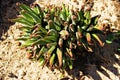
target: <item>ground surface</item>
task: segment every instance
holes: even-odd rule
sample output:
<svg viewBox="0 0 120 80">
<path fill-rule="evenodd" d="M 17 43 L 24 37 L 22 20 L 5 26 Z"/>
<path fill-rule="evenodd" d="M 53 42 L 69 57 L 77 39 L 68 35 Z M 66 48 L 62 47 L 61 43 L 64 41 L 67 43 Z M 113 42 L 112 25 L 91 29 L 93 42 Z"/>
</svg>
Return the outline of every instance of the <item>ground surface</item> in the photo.
<svg viewBox="0 0 120 80">
<path fill-rule="evenodd" d="M 106 44 L 101 50 L 95 53 L 101 53 L 104 57 L 104 62 L 103 62 L 100 64 L 87 64 L 85 65 L 84 74 L 81 70 L 80 67 L 82 66 L 81 64 L 77 64 L 75 68 L 73 70 L 64 72 L 64 76 L 60 71 L 56 69 L 53 71 L 52 71 L 46 67 L 47 66 L 41 67 L 39 64 L 39 62 L 32 61 L 26 58 L 26 51 L 23 49 L 21 50 L 18 45 L 18 43 L 15 39 L 20 35 L 20 32 L 18 28 L 19 24 L 16 23 L 16 24 L 9 22 L 9 20 L 7 19 L 15 18 L 18 13 L 16 10 L 16 4 L 17 2 L 29 4 L 33 3 L 33 2 L 41 4 L 43 6 L 49 3 L 55 3 L 56 5 L 60 5 L 62 1 L 67 4 L 72 5 L 74 5 L 74 7 L 80 7 L 83 3 L 81 2 L 85 0 L 79 0 L 79 4 L 72 1 L 76 1 L 74 0 L 66 0 L 47 0 L 44 2 L 41 0 L 35 0 L 37 1 L 31 0 L 2 0 L 0 4 L 1 4 L 0 10 L 1 14 L 0 21 L 0 45 L 0 80 L 60 80 L 60 78 L 64 78 L 61 80 L 69 80 L 67 79 L 74 80 L 116 80 L 120 80 L 120 57 L 119 53 L 114 54 L 116 53 L 114 51 L 119 45 L 119 44 L 115 42 L 113 44 L 109 45 Z M 101 14 L 100 21 L 99 19 L 99 24 L 105 23 L 109 23 L 110 24 L 112 28 L 119 29 L 120 29 L 120 12 L 119 5 L 120 7 L 120 2 L 116 0 L 93 0 L 94 4 L 91 15 L 94 15 Z M 98 68 L 98 65 L 102 65 L 100 66 Z"/>
</svg>

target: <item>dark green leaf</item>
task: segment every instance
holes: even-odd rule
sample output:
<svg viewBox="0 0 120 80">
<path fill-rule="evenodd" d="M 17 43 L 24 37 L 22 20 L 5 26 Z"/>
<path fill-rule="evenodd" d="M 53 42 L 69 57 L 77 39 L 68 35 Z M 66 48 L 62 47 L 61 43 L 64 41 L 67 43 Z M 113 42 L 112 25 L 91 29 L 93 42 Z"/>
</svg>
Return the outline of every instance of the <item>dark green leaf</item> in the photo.
<svg viewBox="0 0 120 80">
<path fill-rule="evenodd" d="M 55 53 L 53 53 L 51 57 L 49 62 L 50 62 L 49 64 L 52 68 L 53 63 L 54 65 L 55 59 Z"/>
<path fill-rule="evenodd" d="M 90 11 L 86 11 L 84 15 L 85 18 L 89 20 L 90 20 L 91 15 L 90 17 Z"/>
<path fill-rule="evenodd" d="M 44 56 L 41 56 L 39 60 L 41 62 L 38 64 L 43 65 L 44 65 L 45 61 Z"/>
<path fill-rule="evenodd" d="M 32 16 L 32 17 L 36 23 L 40 23 L 41 25 L 41 19 L 30 7 L 23 4 L 21 4 L 20 7 L 21 9 L 25 10 L 28 14 Z"/>
<path fill-rule="evenodd" d="M 91 24 L 95 26 L 97 23 L 100 16 L 101 15 L 98 15 L 91 18 Z"/>
<path fill-rule="evenodd" d="M 27 46 L 25 47 L 30 46 L 37 40 L 33 39 L 29 39 L 27 40 L 26 40 L 22 46 Z"/>
<path fill-rule="evenodd" d="M 24 19 L 25 18 L 34 25 L 34 21 L 31 15 L 24 11 L 21 11 L 20 14 L 23 15 Z"/>
<path fill-rule="evenodd" d="M 73 69 L 73 64 L 72 60 L 69 59 L 68 63 L 67 61 L 69 68 L 69 69 Z"/>
<path fill-rule="evenodd" d="M 78 17 L 80 21 L 83 21 L 84 15 L 83 17 L 84 13 L 83 10 L 80 10 L 78 13 Z"/>
<path fill-rule="evenodd" d="M 43 53 L 45 53 L 44 50 L 45 52 L 45 47 L 43 46 L 40 50 L 38 55 L 37 60 L 40 58 Z"/>
<path fill-rule="evenodd" d="M 21 17 L 20 18 L 14 19 L 11 20 L 14 22 L 18 22 L 28 26 L 32 26 L 34 25 L 25 18 Z"/>
<path fill-rule="evenodd" d="M 87 32 L 91 33 L 92 34 L 104 34 L 102 31 L 96 28 L 92 28 L 90 31 L 90 28 Z"/>
<path fill-rule="evenodd" d="M 115 38 L 115 36 L 111 33 L 107 35 L 106 43 L 111 44 L 112 42 Z"/>
</svg>

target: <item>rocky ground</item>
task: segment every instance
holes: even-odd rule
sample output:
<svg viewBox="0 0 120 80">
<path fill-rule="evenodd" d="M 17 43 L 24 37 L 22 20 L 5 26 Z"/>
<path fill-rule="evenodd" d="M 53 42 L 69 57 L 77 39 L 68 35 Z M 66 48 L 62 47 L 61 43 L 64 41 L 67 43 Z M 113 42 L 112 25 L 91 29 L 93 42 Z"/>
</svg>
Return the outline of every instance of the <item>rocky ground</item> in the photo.
<svg viewBox="0 0 120 80">
<path fill-rule="evenodd" d="M 79 64 L 78 63 L 74 69 L 70 71 L 60 72 L 60 71 L 56 69 L 52 71 L 46 67 L 47 66 L 41 67 L 39 64 L 39 62 L 33 61 L 30 60 L 26 58 L 26 52 L 24 49 L 20 49 L 18 45 L 18 43 L 15 39 L 20 35 L 20 32 L 18 28 L 19 24 L 18 23 L 14 23 L 16 24 L 10 22 L 9 19 L 15 18 L 18 13 L 16 10 L 17 6 L 16 7 L 16 3 L 24 3 L 29 5 L 33 3 L 37 3 L 44 7 L 44 5 L 48 4 L 54 4 L 59 5 L 63 2 L 62 1 L 67 5 L 72 5 L 75 7 L 79 7 L 79 9 L 81 5 L 84 5 L 84 1 L 86 0 L 61 0 L 45 0 L 47 1 L 41 0 L 2 0 L 0 4 L 1 4 L 0 10 L 1 14 L 0 21 L 0 46 L 0 80 L 61 80 L 59 79 L 66 80 L 120 80 L 120 53 L 114 52 L 114 51 L 119 45 L 118 43 L 114 42 L 113 44 L 109 45 L 106 44 L 101 50 L 100 48 L 100 52 L 95 52 L 97 53 L 101 53 L 104 57 L 105 58 L 104 63 L 100 64 L 101 66 L 98 67 L 99 64 L 86 64 L 83 73 L 82 70 L 79 68 L 83 65 Z M 120 7 L 119 9 L 120 4 L 119 0 L 91 0 L 92 2 L 93 3 L 94 3 L 91 15 L 93 16 L 96 15 L 100 14 L 101 16 L 99 22 L 100 25 L 104 24 L 102 23 L 107 23 L 111 25 L 111 27 L 116 29 L 120 29 Z"/>
</svg>

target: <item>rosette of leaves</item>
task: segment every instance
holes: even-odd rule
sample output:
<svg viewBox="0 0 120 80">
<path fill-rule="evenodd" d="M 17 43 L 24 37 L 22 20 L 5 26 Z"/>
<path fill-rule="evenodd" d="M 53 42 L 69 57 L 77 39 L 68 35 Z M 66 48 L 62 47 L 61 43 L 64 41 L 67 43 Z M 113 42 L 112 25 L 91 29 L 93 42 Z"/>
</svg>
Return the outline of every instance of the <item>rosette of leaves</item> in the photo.
<svg viewBox="0 0 120 80">
<path fill-rule="evenodd" d="M 36 58 L 35 59 L 40 61 L 40 64 L 45 65 L 47 65 L 51 67 L 65 68 L 69 67 L 71 70 L 73 67 L 73 61 L 77 55 L 78 51 L 85 50 L 89 52 L 90 51 L 92 51 L 92 48 L 90 46 L 95 43 L 93 42 L 97 42 L 101 45 L 99 46 L 103 46 L 103 44 L 101 40 L 99 38 L 97 34 L 99 33 L 101 34 L 102 32 L 96 28 L 98 27 L 97 23 L 99 16 L 91 17 L 90 15 L 90 11 L 84 11 L 83 9 L 79 10 L 71 10 L 63 4 L 62 7 L 48 6 L 42 9 L 37 5 L 36 4 L 34 8 L 30 8 L 29 6 L 22 4 L 20 6 L 20 10 L 19 12 L 21 16 L 17 18 L 12 20 L 12 21 L 21 23 L 23 27 L 19 28 L 22 30 L 22 34 L 20 38 L 16 39 L 23 42 L 21 46 L 27 48 L 28 51 L 33 54 L 32 58 Z"/>
</svg>

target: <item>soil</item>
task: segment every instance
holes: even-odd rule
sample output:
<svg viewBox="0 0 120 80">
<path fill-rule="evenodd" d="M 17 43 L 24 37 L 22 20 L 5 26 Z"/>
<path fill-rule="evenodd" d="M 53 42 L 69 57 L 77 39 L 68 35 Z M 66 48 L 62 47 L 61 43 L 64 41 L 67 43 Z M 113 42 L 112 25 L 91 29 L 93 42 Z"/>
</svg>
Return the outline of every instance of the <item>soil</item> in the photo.
<svg viewBox="0 0 120 80">
<path fill-rule="evenodd" d="M 83 64 L 78 62 L 74 67 L 73 70 L 67 70 L 63 72 L 57 69 L 51 70 L 48 67 L 44 66 L 43 67 L 39 65 L 39 62 L 29 60 L 26 56 L 26 50 L 24 49 L 20 49 L 19 46 L 18 41 L 16 41 L 16 37 L 17 39 L 20 35 L 20 33 L 21 31 L 17 28 L 21 25 L 17 23 L 12 23 L 8 20 L 11 19 L 16 18 L 16 17 L 18 14 L 17 9 L 17 5 L 15 4 L 21 3 L 28 4 L 26 5 L 36 4 L 36 3 L 43 7 L 49 3 L 50 4 L 62 5 L 61 4 L 62 2 L 66 4 L 67 5 L 73 6 L 79 8 L 86 3 L 83 2 L 86 0 L 45 0 L 47 1 L 41 0 L 2 0 L 0 4 L 1 8 L 0 6 L 0 80 L 120 80 L 120 53 L 114 51 L 119 47 L 120 41 L 119 43 L 115 41 L 111 44 L 110 45 L 106 44 L 105 45 L 105 46 L 101 48 L 97 48 L 96 52 L 95 53 L 97 57 L 98 55 L 96 54 L 101 54 L 102 56 L 102 61 L 100 57 L 93 59 L 87 59 L 86 58 L 87 62 L 84 66 Z M 119 5 L 120 7 L 120 1 L 118 0 L 87 0 L 89 1 L 93 3 L 94 3 L 91 14 L 92 16 L 101 14 L 101 16 L 99 20 L 99 25 L 106 24 L 106 23 L 110 25 L 112 29 L 120 29 L 120 10 Z M 82 59 L 77 60 L 80 61 L 82 61 Z"/>
</svg>

